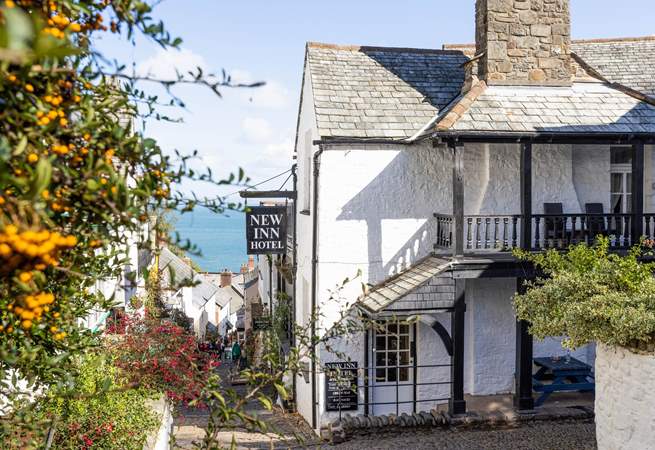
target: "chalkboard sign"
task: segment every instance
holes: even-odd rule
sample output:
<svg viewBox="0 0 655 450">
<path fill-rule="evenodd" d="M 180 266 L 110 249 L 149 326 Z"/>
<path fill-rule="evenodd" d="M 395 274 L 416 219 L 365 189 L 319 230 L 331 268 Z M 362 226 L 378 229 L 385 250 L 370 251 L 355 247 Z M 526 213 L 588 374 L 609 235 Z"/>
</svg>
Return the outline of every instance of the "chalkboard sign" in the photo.
<svg viewBox="0 0 655 450">
<path fill-rule="evenodd" d="M 246 213 L 247 255 L 262 254 L 284 254 L 286 250 L 287 216 L 287 208 L 284 206 L 262 207 L 252 207 Z"/>
<path fill-rule="evenodd" d="M 254 317 L 253 320 L 253 329 L 256 330 L 265 330 L 271 328 L 271 321 L 269 316 L 261 316 L 259 317 Z"/>
<path fill-rule="evenodd" d="M 352 411 L 358 409 L 358 397 L 357 393 L 358 379 L 358 362 L 332 362 L 330 363 L 325 363 L 325 368 L 326 374 L 325 378 L 326 382 L 326 411 Z"/>
</svg>

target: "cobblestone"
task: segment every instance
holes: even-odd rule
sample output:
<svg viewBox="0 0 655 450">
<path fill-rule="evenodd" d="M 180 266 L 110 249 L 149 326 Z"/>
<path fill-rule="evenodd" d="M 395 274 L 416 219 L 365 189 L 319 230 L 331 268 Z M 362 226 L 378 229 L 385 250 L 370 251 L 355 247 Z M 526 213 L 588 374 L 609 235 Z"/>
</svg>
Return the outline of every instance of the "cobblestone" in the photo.
<svg viewBox="0 0 655 450">
<path fill-rule="evenodd" d="M 489 430 L 479 430 L 437 429 L 426 431 L 416 431 L 401 433 L 383 433 L 377 432 L 371 435 L 357 436 L 343 443 L 332 446 L 324 446 L 323 449 L 346 450 L 390 450 L 394 449 L 417 450 L 428 449 L 451 450 L 596 450 L 595 429 L 594 423 L 590 421 L 578 421 L 574 422 L 537 422 L 526 424 L 516 428 Z"/>
</svg>

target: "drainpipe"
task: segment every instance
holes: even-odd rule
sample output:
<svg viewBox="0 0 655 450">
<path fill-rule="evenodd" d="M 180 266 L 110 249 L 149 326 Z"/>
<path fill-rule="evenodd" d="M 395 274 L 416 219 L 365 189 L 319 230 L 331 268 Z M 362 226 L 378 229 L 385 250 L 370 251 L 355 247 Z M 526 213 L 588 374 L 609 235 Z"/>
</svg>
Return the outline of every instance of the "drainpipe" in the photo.
<svg viewBox="0 0 655 450">
<path fill-rule="evenodd" d="M 291 169 L 292 173 L 293 187 L 293 191 L 296 195 L 293 201 L 293 233 L 292 264 L 293 299 L 292 313 L 292 323 L 290 339 L 292 346 L 296 347 L 295 334 L 296 319 L 297 297 L 297 243 L 296 239 L 297 235 L 297 203 L 298 199 L 297 192 L 297 164 L 293 164 Z M 292 381 L 292 385 L 294 404 L 294 408 L 297 412 L 297 380 L 296 374 L 293 374 Z"/>
<path fill-rule="evenodd" d="M 316 321 L 317 285 L 318 251 L 318 212 L 319 192 L 318 188 L 320 165 L 320 157 L 324 150 L 323 144 L 319 144 L 319 150 L 313 155 L 313 202 L 311 209 L 313 213 L 312 246 L 312 288 L 311 311 L 312 322 L 311 327 L 311 338 L 312 352 L 311 369 L 312 391 L 312 428 L 316 430 L 317 424 L 317 401 L 316 380 L 317 376 L 316 363 L 316 349 L 315 345 L 316 333 Z"/>
</svg>

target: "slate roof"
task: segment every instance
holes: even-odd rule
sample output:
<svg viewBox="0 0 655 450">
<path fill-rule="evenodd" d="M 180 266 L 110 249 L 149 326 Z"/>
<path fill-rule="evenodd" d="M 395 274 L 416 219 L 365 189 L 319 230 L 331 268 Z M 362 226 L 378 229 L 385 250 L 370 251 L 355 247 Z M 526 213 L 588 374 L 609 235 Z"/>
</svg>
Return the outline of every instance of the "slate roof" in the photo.
<svg viewBox="0 0 655 450">
<path fill-rule="evenodd" d="M 198 306 L 203 306 L 216 292 L 218 288 L 202 275 L 195 272 L 192 267 L 168 249 L 167 247 L 162 247 L 159 257 L 159 269 L 161 273 L 161 285 L 163 289 L 172 289 L 177 290 L 177 287 L 184 284 L 188 285 L 192 285 L 192 301 Z"/>
<path fill-rule="evenodd" d="M 599 72 L 609 81 L 622 84 L 651 96 L 655 96 L 655 36 L 642 38 L 615 40 L 581 41 L 573 42 L 571 48 L 573 52 Z"/>
<path fill-rule="evenodd" d="M 307 61 L 312 84 L 314 104 L 319 135 L 326 137 L 366 137 L 408 138 L 419 130 L 459 93 L 464 79 L 464 71 L 460 66 L 468 60 L 462 51 L 453 51 L 367 47 L 341 47 L 323 44 L 309 43 L 307 47 Z"/>
<path fill-rule="evenodd" d="M 365 295 L 358 300 L 358 305 L 368 311 L 373 313 L 377 313 L 383 311 L 402 298 L 407 296 L 427 283 L 434 277 L 447 270 L 451 267 L 452 263 L 450 259 L 441 258 L 433 256 L 429 256 L 419 261 L 410 268 L 374 287 Z M 436 307 L 450 306 L 450 301 L 448 305 L 432 305 Z"/>
<path fill-rule="evenodd" d="M 575 83 L 570 87 L 543 87 L 485 86 L 482 82 L 482 87 L 474 99 L 470 100 L 465 98 L 454 106 L 461 106 L 465 102 L 459 114 L 444 114 L 442 120 L 437 120 L 437 131 L 532 132 L 569 133 L 655 133 L 655 107 L 601 83 Z"/>
<path fill-rule="evenodd" d="M 314 43 L 307 43 L 307 72 L 311 77 L 314 107 L 319 135 L 324 138 L 388 138 L 402 140 L 421 135 L 457 103 L 464 79 L 463 65 L 473 54 L 474 46 L 464 45 L 444 46 L 445 50 L 344 46 Z M 655 37 L 573 42 L 571 51 L 610 82 L 619 83 L 648 95 L 655 95 Z M 580 88 L 574 87 L 564 111 L 579 110 L 584 112 L 579 123 L 565 113 L 563 121 L 548 122 L 563 131 L 568 127 L 577 127 L 579 131 L 598 131 L 591 128 L 579 127 L 604 125 L 606 120 L 617 117 L 632 100 L 626 99 L 626 94 L 607 95 L 605 103 L 617 106 L 598 117 L 591 117 L 592 111 L 586 108 L 598 103 L 598 95 L 592 95 L 587 102 L 577 94 Z M 638 129 L 645 124 L 637 110 L 611 128 L 615 130 L 627 130 L 634 120 Z M 498 120 L 498 131 L 513 131 L 513 120 Z M 538 116 L 531 114 L 533 109 L 526 105 L 524 113 L 529 120 Z M 483 121 L 481 126 L 494 128 L 496 120 Z M 527 122 L 526 128 L 540 129 L 540 124 Z M 543 110 L 553 106 L 549 102 L 542 102 Z M 557 95 L 552 103 L 560 103 L 561 95 Z M 495 100 L 490 96 L 485 98 L 490 101 Z M 655 121 L 649 118 L 647 125 Z M 520 105 L 514 103 L 511 109 Z M 555 116 L 551 113 L 545 117 Z"/>
</svg>

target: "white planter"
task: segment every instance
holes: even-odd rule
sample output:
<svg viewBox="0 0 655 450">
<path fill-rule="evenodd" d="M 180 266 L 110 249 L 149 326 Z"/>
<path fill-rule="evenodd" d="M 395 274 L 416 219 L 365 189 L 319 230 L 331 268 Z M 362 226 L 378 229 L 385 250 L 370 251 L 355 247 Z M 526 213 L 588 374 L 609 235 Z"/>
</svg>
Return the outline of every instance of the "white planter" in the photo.
<svg viewBox="0 0 655 450">
<path fill-rule="evenodd" d="M 172 407 L 168 400 L 163 396 L 158 400 L 151 402 L 151 408 L 157 413 L 161 420 L 159 429 L 151 434 L 143 448 L 143 450 L 168 450 L 170 447 L 170 438 L 173 424 Z"/>
<path fill-rule="evenodd" d="M 596 388 L 595 405 L 596 433 L 599 450 L 650 450 L 655 448 L 655 355 L 643 355 L 634 353 L 622 347 L 611 347 L 600 343 L 597 347 L 597 355 L 595 364 Z"/>
</svg>

